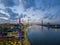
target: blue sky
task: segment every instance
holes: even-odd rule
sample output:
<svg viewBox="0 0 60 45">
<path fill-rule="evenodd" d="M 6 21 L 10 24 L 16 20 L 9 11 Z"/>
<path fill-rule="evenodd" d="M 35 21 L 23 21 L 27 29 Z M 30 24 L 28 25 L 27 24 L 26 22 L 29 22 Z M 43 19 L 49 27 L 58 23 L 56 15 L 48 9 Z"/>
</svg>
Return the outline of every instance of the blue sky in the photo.
<svg viewBox="0 0 60 45">
<path fill-rule="evenodd" d="M 12 20 L 13 21 L 19 19 L 17 18 L 22 18 L 27 19 L 29 17 L 33 20 L 34 19 L 38 19 L 36 20 L 41 19 L 55 20 L 55 19 L 59 20 L 60 18 L 60 0 L 0 0 L 0 23 L 2 20 L 6 20 L 4 21 L 8 20 Z"/>
</svg>

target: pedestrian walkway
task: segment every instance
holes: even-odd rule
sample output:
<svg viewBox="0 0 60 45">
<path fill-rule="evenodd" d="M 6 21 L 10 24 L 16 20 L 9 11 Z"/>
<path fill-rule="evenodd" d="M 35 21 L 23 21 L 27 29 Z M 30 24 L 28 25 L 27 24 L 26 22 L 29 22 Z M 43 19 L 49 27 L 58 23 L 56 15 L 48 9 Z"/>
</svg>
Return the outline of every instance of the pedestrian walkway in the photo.
<svg viewBox="0 0 60 45">
<path fill-rule="evenodd" d="M 17 30 L 7 33 L 7 35 L 0 38 L 0 45 L 30 45 L 30 43 L 27 36 L 26 29 L 27 28 L 24 24 L 22 27 L 23 27 L 22 30 L 21 34 L 22 34 L 21 38 L 22 36 L 22 42 L 19 41 L 21 40 L 19 36 L 17 36 L 18 32 L 18 30 Z"/>
</svg>

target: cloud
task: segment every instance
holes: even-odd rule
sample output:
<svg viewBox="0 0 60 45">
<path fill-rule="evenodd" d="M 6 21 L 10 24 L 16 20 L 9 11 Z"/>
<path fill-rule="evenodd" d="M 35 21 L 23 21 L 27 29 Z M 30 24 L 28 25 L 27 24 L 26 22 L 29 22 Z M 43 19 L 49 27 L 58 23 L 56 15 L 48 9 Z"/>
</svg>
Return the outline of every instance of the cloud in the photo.
<svg viewBox="0 0 60 45">
<path fill-rule="evenodd" d="M 37 9 L 47 9 L 52 7 L 57 6 L 60 4 L 60 0 L 22 0 L 22 3 L 25 8 L 29 8 L 33 7 Z"/>
<path fill-rule="evenodd" d="M 0 15 L 3 14 L 1 15 L 5 15 L 9 17 L 10 17 L 10 15 L 2 9 L 0 11 Z"/>
<path fill-rule="evenodd" d="M 0 19 L 8 20 L 9 18 L 4 17 L 0 17 Z"/>
<path fill-rule="evenodd" d="M 15 17 L 18 16 L 18 13 L 13 12 L 12 9 L 8 8 L 5 9 L 5 10 L 8 14 L 9 12 L 10 18 L 11 19 L 13 20 L 18 18 Z"/>
<path fill-rule="evenodd" d="M 0 13 L 0 17 L 8 17 L 6 14 Z"/>
<path fill-rule="evenodd" d="M 29 15 L 30 17 L 32 17 L 32 15 L 36 15 L 36 17 L 35 16 L 33 16 L 33 19 L 35 17 L 37 19 L 37 18 L 42 18 L 42 19 L 56 19 L 60 17 L 60 13 L 59 13 L 60 11 L 59 11 L 60 10 L 60 0 L 22 0 L 23 6 L 24 6 L 24 8 L 26 8 L 26 11 L 25 11 L 26 15 Z M 32 5 L 32 4 L 34 4 Z M 33 2 L 33 3 L 32 3 Z M 32 9 L 33 8 L 33 9 Z"/>
<path fill-rule="evenodd" d="M 3 11 L 1 12 L 3 16 L 5 14 L 5 16 L 11 17 L 9 19 L 11 20 L 16 20 L 17 18 L 25 18 L 25 19 L 28 19 L 28 17 L 31 17 L 32 19 L 49 19 L 49 20 L 52 20 L 52 19 L 57 19 L 57 18 L 60 18 L 60 0 L 12 0 L 12 1 L 11 0 L 1 0 L 1 3 L 2 5 L 0 5 L 0 6 L 2 6 L 1 9 L 2 9 L 2 7 L 5 9 L 5 12 Z M 3 6 L 2 6 L 3 5 Z"/>
<path fill-rule="evenodd" d="M 34 0 L 22 0 L 23 5 L 25 9 L 32 7 L 36 6 L 35 5 L 35 4 Z"/>
<path fill-rule="evenodd" d="M 4 9 L 0 9 L 0 22 L 4 20 L 9 20 L 10 15 L 6 12 L 5 13 Z"/>
<path fill-rule="evenodd" d="M 19 1 L 20 0 L 1 0 L 1 3 L 6 7 L 12 7 L 18 5 Z"/>
<path fill-rule="evenodd" d="M 44 19 L 47 19 L 45 18 L 50 19 L 56 19 L 60 17 L 60 12 L 59 14 L 60 10 L 60 6 L 54 6 L 56 7 L 49 8 L 45 14 Z"/>
</svg>

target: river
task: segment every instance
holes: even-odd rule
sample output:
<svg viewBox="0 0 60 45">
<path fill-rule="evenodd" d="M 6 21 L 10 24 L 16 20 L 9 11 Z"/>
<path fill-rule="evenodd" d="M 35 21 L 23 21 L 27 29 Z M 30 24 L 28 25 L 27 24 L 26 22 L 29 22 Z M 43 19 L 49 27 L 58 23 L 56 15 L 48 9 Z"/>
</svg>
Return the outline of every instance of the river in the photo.
<svg viewBox="0 0 60 45">
<path fill-rule="evenodd" d="M 32 45 L 60 45 L 60 29 L 51 29 L 53 28 L 48 29 L 47 27 L 43 27 L 43 28 L 42 30 L 41 26 L 39 26 L 33 25 L 35 26 L 31 26 L 31 27 L 27 29 L 27 35 L 29 40 L 31 44 Z"/>
</svg>

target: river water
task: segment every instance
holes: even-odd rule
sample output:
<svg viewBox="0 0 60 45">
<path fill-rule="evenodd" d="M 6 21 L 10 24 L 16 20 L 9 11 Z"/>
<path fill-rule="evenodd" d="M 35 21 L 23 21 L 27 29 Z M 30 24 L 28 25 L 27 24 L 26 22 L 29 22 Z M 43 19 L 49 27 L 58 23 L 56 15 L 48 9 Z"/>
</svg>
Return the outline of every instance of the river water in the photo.
<svg viewBox="0 0 60 45">
<path fill-rule="evenodd" d="M 29 40 L 31 44 L 32 45 L 60 45 L 60 29 L 51 29 L 53 28 L 48 29 L 47 27 L 43 27 L 43 30 L 41 26 L 39 26 L 33 25 L 35 26 L 31 26 L 31 27 L 27 29 L 27 35 Z"/>
</svg>

